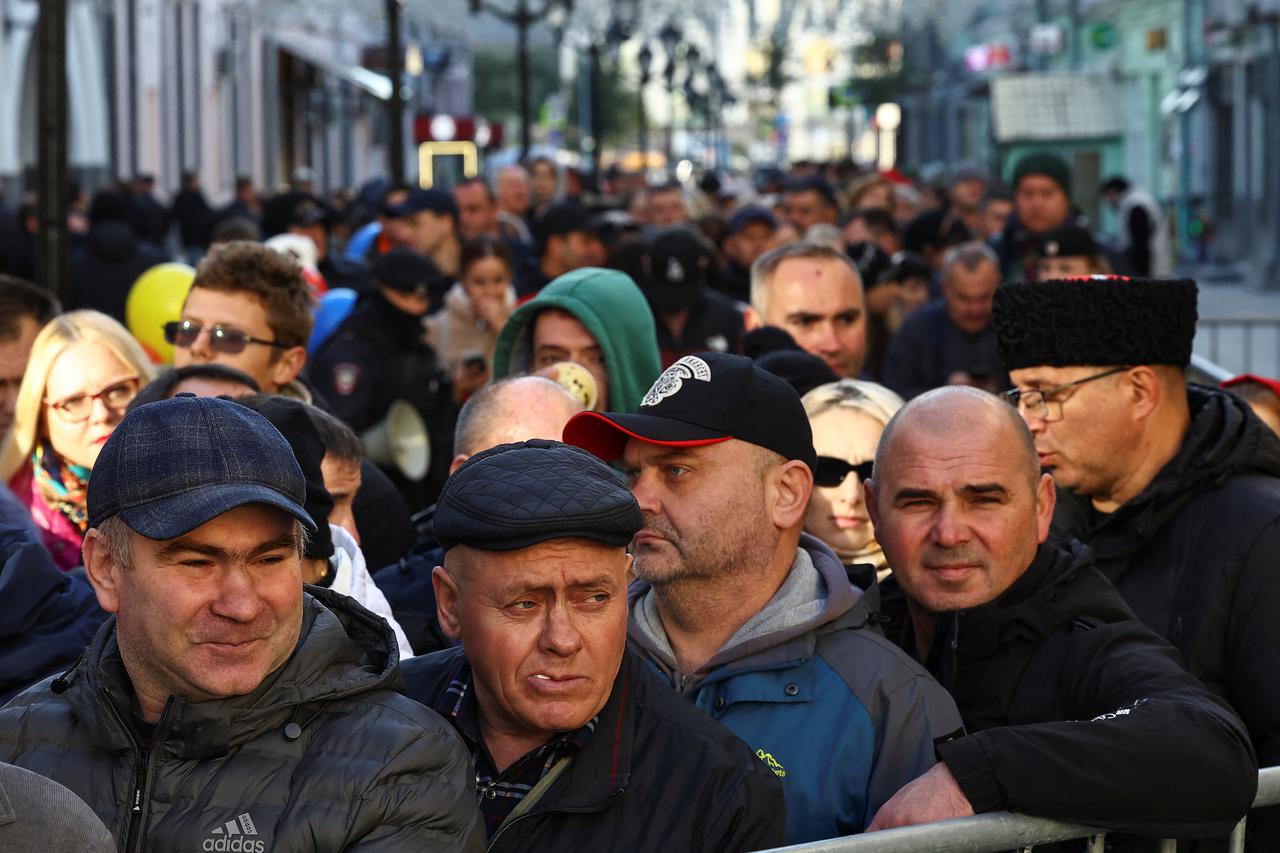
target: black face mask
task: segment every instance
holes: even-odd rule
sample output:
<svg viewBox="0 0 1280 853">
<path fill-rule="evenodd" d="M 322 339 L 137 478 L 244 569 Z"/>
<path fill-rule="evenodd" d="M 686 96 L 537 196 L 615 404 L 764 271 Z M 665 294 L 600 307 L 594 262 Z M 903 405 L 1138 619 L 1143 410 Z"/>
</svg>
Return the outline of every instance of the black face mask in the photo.
<svg viewBox="0 0 1280 853">
<path fill-rule="evenodd" d="M 698 286 L 691 284 L 674 284 L 664 281 L 650 283 L 644 291 L 654 311 L 665 312 L 673 312 L 694 308 L 701 300 L 701 294 Z"/>
</svg>

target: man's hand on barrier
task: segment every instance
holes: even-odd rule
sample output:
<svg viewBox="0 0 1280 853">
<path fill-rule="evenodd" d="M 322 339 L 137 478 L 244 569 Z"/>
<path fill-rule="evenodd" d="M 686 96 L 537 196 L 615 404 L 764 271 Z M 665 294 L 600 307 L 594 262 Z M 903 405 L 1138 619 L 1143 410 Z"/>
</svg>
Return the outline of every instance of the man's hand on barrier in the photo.
<svg viewBox="0 0 1280 853">
<path fill-rule="evenodd" d="M 945 763 L 940 762 L 924 774 L 903 787 L 881 807 L 868 827 L 868 832 L 974 815 L 974 810 Z"/>
</svg>

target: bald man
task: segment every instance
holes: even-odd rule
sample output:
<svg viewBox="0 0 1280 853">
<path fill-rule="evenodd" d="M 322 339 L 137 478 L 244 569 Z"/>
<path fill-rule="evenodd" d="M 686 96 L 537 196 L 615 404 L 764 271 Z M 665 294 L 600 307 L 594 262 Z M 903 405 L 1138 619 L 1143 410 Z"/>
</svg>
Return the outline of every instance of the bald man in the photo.
<svg viewBox="0 0 1280 853">
<path fill-rule="evenodd" d="M 885 633 L 929 669 L 954 696 L 969 734 L 938 746 L 939 764 L 886 801 L 868 829 L 877 830 L 1003 809 L 1142 834 L 1200 837 L 1230 830 L 1251 804 L 1256 788 L 1256 764 L 1245 728 L 1228 706 L 1182 669 L 1175 649 L 1135 620 L 1117 592 L 1093 566 L 1088 550 L 1073 540 L 1062 546 L 1046 542 L 1056 499 L 1051 475 L 1041 474 L 1033 440 L 1015 408 L 975 388 L 943 388 L 915 398 L 890 421 L 881 439 L 865 496 L 877 536 L 905 598 L 905 611 L 894 613 Z"/>
<path fill-rule="evenodd" d="M 449 468 L 450 476 L 473 455 L 499 445 L 540 438 L 559 440 L 568 420 L 583 409 L 582 403 L 559 383 L 541 376 L 518 376 L 489 384 L 472 396 L 460 411 L 454 433 L 454 455 Z M 443 553 L 433 535 L 420 538 L 406 557 L 373 573 L 374 580 L 389 601 L 393 613 L 416 652 L 423 654 L 449 647 L 455 644 L 444 633 L 438 620 L 435 596 L 431 578 L 434 567 L 442 564 Z M 433 522 L 427 520 L 419 525 L 430 530 Z"/>
</svg>

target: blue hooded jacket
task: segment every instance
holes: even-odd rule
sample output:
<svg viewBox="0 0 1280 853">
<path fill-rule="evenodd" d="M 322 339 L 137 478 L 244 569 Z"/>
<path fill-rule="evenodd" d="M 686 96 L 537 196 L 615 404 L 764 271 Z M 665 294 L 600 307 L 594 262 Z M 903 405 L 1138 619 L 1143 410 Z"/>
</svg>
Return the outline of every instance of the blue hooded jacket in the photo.
<svg viewBox="0 0 1280 853">
<path fill-rule="evenodd" d="M 54 564 L 49 554 L 32 534 L 22 529 L 0 524 L 0 600 L 5 603 L 0 609 L 0 706 L 26 687 L 57 671 L 67 668 L 77 660 L 107 615 L 100 607 L 91 586 L 77 575 L 61 572 Z"/>
</svg>

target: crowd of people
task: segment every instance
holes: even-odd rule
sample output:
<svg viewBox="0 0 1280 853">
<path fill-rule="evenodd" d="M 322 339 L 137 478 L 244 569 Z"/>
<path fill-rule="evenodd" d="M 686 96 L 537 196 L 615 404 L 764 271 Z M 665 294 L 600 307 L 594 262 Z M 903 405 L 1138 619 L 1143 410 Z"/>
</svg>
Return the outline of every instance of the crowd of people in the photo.
<svg viewBox="0 0 1280 853">
<path fill-rule="evenodd" d="M 0 833 L 4 849 L 401 850 L 753 850 L 1008 809 L 1120 832 L 1116 849 L 1142 849 L 1143 835 L 1217 840 L 1251 810 L 1261 766 L 1280 764 L 1280 575 L 1280 381 L 1244 375 L 1218 389 L 1187 382 L 1198 312 L 1196 283 L 1175 277 L 1160 208 L 1121 176 L 1099 189 L 1117 209 L 1118 238 L 1098 234 L 1073 204 L 1073 173 L 1061 156 L 1040 151 L 1015 162 L 1007 189 L 977 169 L 957 168 L 941 183 L 816 162 L 684 185 L 611 170 L 596 183 L 546 157 L 430 190 L 375 181 L 357 193 L 321 195 L 307 169 L 267 200 L 242 179 L 229 206 L 214 210 L 191 174 L 167 207 L 146 177 L 74 202 L 67 304 L 32 285 L 33 201 L 0 230 L 0 702 L 0 794 L 28 804 Z M 168 259 L 195 264 L 180 310 L 145 331 L 125 309 L 139 276 Z M 1249 850 L 1280 846 L 1280 815 L 1251 812 Z M 172 365 L 160 365 L 144 331 L 172 346 Z"/>
</svg>

